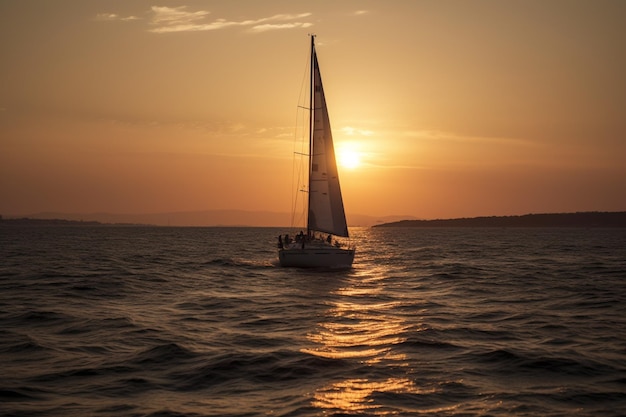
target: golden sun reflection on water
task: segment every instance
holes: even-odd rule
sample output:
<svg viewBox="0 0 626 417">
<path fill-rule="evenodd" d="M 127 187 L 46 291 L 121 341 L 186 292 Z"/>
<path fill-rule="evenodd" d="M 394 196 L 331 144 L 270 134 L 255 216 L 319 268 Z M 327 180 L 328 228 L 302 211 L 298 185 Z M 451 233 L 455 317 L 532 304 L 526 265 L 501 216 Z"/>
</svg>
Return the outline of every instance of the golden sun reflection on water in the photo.
<svg viewBox="0 0 626 417">
<path fill-rule="evenodd" d="M 365 379 L 350 379 L 336 383 L 316 392 L 312 404 L 313 406 L 324 409 L 338 409 L 343 411 L 362 412 L 367 410 L 371 411 L 381 408 L 370 397 L 375 392 L 413 393 L 422 394 L 433 391 L 432 389 L 427 391 L 418 389 L 411 381 L 406 378 L 389 378 L 382 381 L 372 381 Z M 390 414 L 385 411 L 379 410 L 373 414 L 380 415 Z"/>
<path fill-rule="evenodd" d="M 396 414 L 376 401 L 375 393 L 412 394 L 424 394 L 432 390 L 422 390 L 406 377 L 408 362 L 405 354 L 397 351 L 396 346 L 406 341 L 406 335 L 410 327 L 398 312 L 399 302 L 382 302 L 377 297 L 384 288 L 384 274 L 376 274 L 366 277 L 355 277 L 351 284 L 334 292 L 335 299 L 330 303 L 325 315 L 317 325 L 316 331 L 307 335 L 308 340 L 314 345 L 301 351 L 320 357 L 349 361 L 357 366 L 380 366 L 384 371 L 380 379 L 348 378 L 330 384 L 319 389 L 313 394 L 312 403 L 314 407 L 328 411 L 349 412 L 365 412 L 377 415 L 388 415 Z M 397 377 L 388 373 L 400 374 Z"/>
<path fill-rule="evenodd" d="M 354 323 L 322 322 L 318 324 L 319 332 L 308 335 L 308 339 L 318 344 L 315 348 L 303 349 L 306 353 L 318 356 L 335 359 L 352 358 L 360 358 L 367 363 L 374 363 L 384 359 L 390 359 L 393 355 L 395 360 L 404 360 L 404 355 L 398 354 L 394 355 L 390 354 L 391 346 L 404 342 L 405 338 L 397 336 L 407 329 L 400 320 L 389 317 L 383 320 L 380 316 L 374 321 L 369 315 L 357 314 L 350 317 Z"/>
</svg>

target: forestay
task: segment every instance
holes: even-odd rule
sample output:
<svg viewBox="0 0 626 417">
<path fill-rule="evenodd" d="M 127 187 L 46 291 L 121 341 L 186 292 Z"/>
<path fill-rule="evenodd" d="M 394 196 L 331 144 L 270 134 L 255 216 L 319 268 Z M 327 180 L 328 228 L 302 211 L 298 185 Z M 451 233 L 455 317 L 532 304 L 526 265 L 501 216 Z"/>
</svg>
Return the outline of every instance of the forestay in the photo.
<svg viewBox="0 0 626 417">
<path fill-rule="evenodd" d="M 311 130 L 311 160 L 309 184 L 309 199 L 308 230 L 313 231 L 323 232 L 348 238 L 348 230 L 338 175 L 330 124 L 318 62 L 313 44 L 312 67 L 313 72 Z"/>
</svg>

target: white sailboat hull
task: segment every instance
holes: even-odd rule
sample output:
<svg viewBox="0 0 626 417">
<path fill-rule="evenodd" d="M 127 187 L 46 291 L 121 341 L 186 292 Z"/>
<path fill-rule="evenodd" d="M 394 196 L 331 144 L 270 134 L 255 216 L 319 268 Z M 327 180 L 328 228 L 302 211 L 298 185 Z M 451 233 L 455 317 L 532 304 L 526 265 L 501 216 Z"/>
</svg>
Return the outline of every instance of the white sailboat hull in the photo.
<svg viewBox="0 0 626 417">
<path fill-rule="evenodd" d="M 325 247 L 285 248 L 279 250 L 279 261 L 281 266 L 286 267 L 313 268 L 350 268 L 353 262 L 355 253 L 355 249 L 348 249 L 329 246 Z"/>
</svg>

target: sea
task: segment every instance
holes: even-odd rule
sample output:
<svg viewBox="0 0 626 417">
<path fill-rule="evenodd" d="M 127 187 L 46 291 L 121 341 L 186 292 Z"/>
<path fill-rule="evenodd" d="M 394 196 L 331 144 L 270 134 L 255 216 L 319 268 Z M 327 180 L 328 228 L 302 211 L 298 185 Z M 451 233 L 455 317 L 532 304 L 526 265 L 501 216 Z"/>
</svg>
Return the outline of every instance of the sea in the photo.
<svg viewBox="0 0 626 417">
<path fill-rule="evenodd" d="M 626 416 L 626 229 L 576 228 L 352 228 L 351 233 L 357 252 L 353 268 L 344 270 L 280 268 L 277 264 L 277 236 L 289 230 L 274 228 L 203 228 L 92 226 L 5 226 L 0 229 L 0 416 L 192 416 L 600 416 Z"/>
</svg>

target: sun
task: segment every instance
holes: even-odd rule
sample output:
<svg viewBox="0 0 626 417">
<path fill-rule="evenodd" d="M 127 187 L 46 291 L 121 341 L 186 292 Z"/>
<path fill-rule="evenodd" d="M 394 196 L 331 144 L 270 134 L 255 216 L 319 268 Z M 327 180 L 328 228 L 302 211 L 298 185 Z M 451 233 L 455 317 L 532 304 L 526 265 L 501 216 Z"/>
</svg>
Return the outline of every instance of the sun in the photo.
<svg viewBox="0 0 626 417">
<path fill-rule="evenodd" d="M 354 169 L 358 168 L 361 164 L 361 156 L 358 150 L 353 146 L 346 144 L 337 148 L 337 152 L 338 162 L 342 167 L 349 169 Z"/>
</svg>

